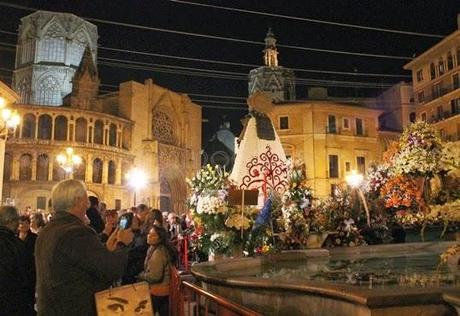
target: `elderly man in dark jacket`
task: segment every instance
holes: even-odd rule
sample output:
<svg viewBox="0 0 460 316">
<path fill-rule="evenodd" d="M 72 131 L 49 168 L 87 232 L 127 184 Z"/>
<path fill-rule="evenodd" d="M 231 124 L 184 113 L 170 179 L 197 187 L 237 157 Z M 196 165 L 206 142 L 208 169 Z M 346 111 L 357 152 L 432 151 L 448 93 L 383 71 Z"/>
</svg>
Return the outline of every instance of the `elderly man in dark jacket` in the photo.
<svg viewBox="0 0 460 316">
<path fill-rule="evenodd" d="M 128 251 L 121 246 L 130 243 L 133 237 L 131 230 L 116 231 L 109 239 L 106 246 L 101 243 L 96 232 L 83 222 L 88 204 L 88 199 L 85 186 L 81 182 L 74 180 L 64 180 L 57 184 L 52 190 L 52 202 L 55 215 L 51 221 L 43 228 L 36 242 L 37 296 L 38 315 L 49 316 L 96 315 L 94 294 L 109 287 L 113 281 L 121 277 L 125 273 L 128 257 Z"/>
<path fill-rule="evenodd" d="M 0 209 L 0 315 L 8 315 L 25 316 L 33 315 L 33 298 L 30 298 L 29 293 L 34 291 L 33 282 L 27 266 L 31 260 L 27 256 L 24 243 L 16 237 L 16 232 L 19 222 L 19 216 L 17 211 L 14 207 L 8 206 L 2 206 Z"/>
</svg>

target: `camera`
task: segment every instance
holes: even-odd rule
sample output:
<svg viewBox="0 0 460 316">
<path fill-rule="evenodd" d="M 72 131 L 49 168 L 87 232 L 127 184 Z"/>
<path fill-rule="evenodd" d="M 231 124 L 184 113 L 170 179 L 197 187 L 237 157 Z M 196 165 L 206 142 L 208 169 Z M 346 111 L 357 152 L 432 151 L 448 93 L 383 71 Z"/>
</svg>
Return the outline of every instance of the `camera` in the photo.
<svg viewBox="0 0 460 316">
<path fill-rule="evenodd" d="M 122 215 L 119 217 L 118 227 L 123 230 L 130 228 L 132 224 L 133 218 L 133 213 L 126 213 Z"/>
</svg>

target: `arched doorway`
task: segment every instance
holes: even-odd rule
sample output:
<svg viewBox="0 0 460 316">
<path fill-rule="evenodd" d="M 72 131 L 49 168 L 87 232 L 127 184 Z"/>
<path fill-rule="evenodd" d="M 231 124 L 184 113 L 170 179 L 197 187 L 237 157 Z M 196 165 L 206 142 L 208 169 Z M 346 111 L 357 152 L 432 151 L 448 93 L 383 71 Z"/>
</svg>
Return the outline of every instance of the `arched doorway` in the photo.
<svg viewBox="0 0 460 316">
<path fill-rule="evenodd" d="M 173 211 L 177 213 L 182 213 L 186 211 L 187 189 L 185 179 L 185 175 L 177 168 L 171 166 L 167 166 L 167 168 L 161 168 L 164 170 L 160 177 L 160 211 Z M 162 204 L 166 208 L 164 209 L 162 208 Z"/>
</svg>

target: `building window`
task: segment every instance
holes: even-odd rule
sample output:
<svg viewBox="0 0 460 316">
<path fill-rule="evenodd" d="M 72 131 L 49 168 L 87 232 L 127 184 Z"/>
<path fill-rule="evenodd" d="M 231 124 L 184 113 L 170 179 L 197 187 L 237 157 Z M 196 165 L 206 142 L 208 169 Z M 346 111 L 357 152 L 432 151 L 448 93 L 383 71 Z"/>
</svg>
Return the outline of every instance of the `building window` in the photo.
<svg viewBox="0 0 460 316">
<path fill-rule="evenodd" d="M 37 104 L 42 105 L 59 105 L 63 102 L 60 93 L 60 85 L 58 80 L 52 76 L 47 76 L 38 82 L 38 87 L 36 93 L 37 96 L 36 99 Z"/>
<path fill-rule="evenodd" d="M 338 156 L 336 155 L 329 155 L 329 178 L 338 178 L 339 174 L 338 165 Z"/>
<path fill-rule="evenodd" d="M 100 120 L 96 120 L 94 126 L 94 137 L 93 142 L 96 144 L 103 144 L 103 134 L 104 126 L 102 121 Z"/>
<path fill-rule="evenodd" d="M 424 91 L 420 91 L 420 93 L 419 91 L 417 95 L 418 101 L 419 103 L 423 103 L 424 101 Z"/>
<path fill-rule="evenodd" d="M 348 118 L 343 118 L 343 128 L 348 130 L 349 128 L 350 130 L 350 123 Z"/>
<path fill-rule="evenodd" d="M 443 110 L 442 106 L 438 106 L 436 109 L 437 113 L 437 120 L 441 120 L 443 117 Z"/>
<path fill-rule="evenodd" d="M 65 170 L 61 167 L 59 165 L 56 161 L 53 165 L 53 181 L 60 181 L 65 179 L 66 175 Z"/>
<path fill-rule="evenodd" d="M 416 121 L 416 114 L 415 112 L 411 112 L 409 116 L 409 120 L 412 124 L 413 123 Z"/>
<path fill-rule="evenodd" d="M 439 75 L 440 75 L 444 74 L 445 70 L 444 62 L 442 58 L 440 58 L 438 63 L 438 67 Z"/>
<path fill-rule="evenodd" d="M 460 66 L 460 47 L 458 47 L 456 52 L 457 66 Z"/>
<path fill-rule="evenodd" d="M 92 182 L 95 183 L 102 183 L 102 182 L 103 163 L 101 159 L 97 158 L 93 160 L 93 169 Z"/>
<path fill-rule="evenodd" d="M 22 138 L 35 138 L 35 117 L 34 115 L 29 113 L 24 116 L 22 121 Z"/>
<path fill-rule="evenodd" d="M 339 189 L 338 184 L 331 184 L 330 186 L 331 192 L 330 190 L 330 195 L 333 197 L 338 196 L 339 192 Z"/>
<path fill-rule="evenodd" d="M 117 211 L 121 209 L 121 200 L 119 199 L 115 199 L 115 208 Z"/>
<path fill-rule="evenodd" d="M 460 77 L 459 73 L 457 73 L 453 75 L 453 89 L 456 89 L 460 88 Z"/>
<path fill-rule="evenodd" d="M 356 118 L 356 135 L 361 136 L 365 135 L 364 134 L 363 120 L 359 118 Z"/>
<path fill-rule="evenodd" d="M 44 37 L 41 42 L 41 50 L 40 48 L 41 56 L 41 61 L 58 62 L 64 62 L 65 46 L 64 30 L 56 23 L 53 23 L 47 30 Z"/>
<path fill-rule="evenodd" d="M 153 138 L 157 140 L 161 143 L 169 144 L 173 145 L 176 144 L 175 125 L 173 121 L 170 116 L 163 112 L 154 110 L 152 118 L 152 134 Z"/>
<path fill-rule="evenodd" d="M 433 98 L 437 98 L 441 96 L 441 90 L 440 83 L 437 83 L 433 85 L 432 92 Z"/>
<path fill-rule="evenodd" d="M 417 82 L 423 81 L 423 71 L 422 69 L 418 71 L 417 72 L 416 74 Z"/>
<path fill-rule="evenodd" d="M 47 198 L 42 196 L 38 196 L 37 199 L 37 209 L 45 210 L 47 205 L 46 202 L 47 202 Z"/>
<path fill-rule="evenodd" d="M 41 115 L 39 118 L 38 137 L 40 139 L 51 139 L 52 120 L 51 116 L 44 114 L 46 115 Z"/>
<path fill-rule="evenodd" d="M 116 166 L 115 162 L 111 160 L 108 165 L 108 184 L 115 184 L 116 178 Z"/>
<path fill-rule="evenodd" d="M 425 122 L 426 122 L 427 117 L 426 112 L 422 112 L 424 113 L 421 113 L 421 120 Z"/>
<path fill-rule="evenodd" d="M 346 162 L 345 165 L 345 170 L 346 172 L 350 172 L 351 170 L 351 163 L 350 162 Z"/>
<path fill-rule="evenodd" d="M 32 156 L 29 154 L 24 154 L 20 157 L 19 166 L 19 180 L 22 181 L 28 181 L 32 180 Z"/>
<path fill-rule="evenodd" d="M 112 123 L 109 128 L 109 145 L 112 146 L 116 146 L 117 130 L 117 129 L 116 125 Z"/>
<path fill-rule="evenodd" d="M 359 156 L 357 158 L 357 168 L 358 172 L 364 175 L 366 172 L 365 157 Z"/>
<path fill-rule="evenodd" d="M 42 154 L 38 156 L 37 161 L 36 180 L 39 181 L 48 181 L 49 167 L 49 159 L 48 155 L 44 154 Z"/>
<path fill-rule="evenodd" d="M 28 104 L 30 101 L 30 95 L 31 91 L 30 82 L 28 79 L 29 78 L 23 78 L 19 84 L 17 88 L 18 93 L 19 91 L 20 98 L 20 102 L 22 102 L 24 104 Z"/>
<path fill-rule="evenodd" d="M 453 115 L 458 114 L 460 113 L 460 98 L 456 98 L 458 99 L 451 100 L 451 111 Z"/>
<path fill-rule="evenodd" d="M 279 127 L 281 130 L 288 129 L 289 129 L 289 120 L 288 116 L 283 116 L 279 118 Z"/>
<path fill-rule="evenodd" d="M 62 116 L 57 116 L 55 120 L 54 139 L 54 140 L 58 140 L 63 141 L 67 140 L 67 123 L 68 121 L 66 117 L 61 115 Z"/>
<path fill-rule="evenodd" d="M 76 121 L 75 137 L 75 141 L 80 142 L 86 142 L 87 140 L 87 122 L 85 118 L 79 117 Z"/>
<path fill-rule="evenodd" d="M 448 52 L 447 59 L 447 68 L 448 70 L 452 70 L 453 68 L 453 57 L 451 52 Z"/>
<path fill-rule="evenodd" d="M 430 66 L 430 76 L 431 80 L 435 79 L 436 77 L 436 71 L 434 63 L 431 63 Z"/>
<path fill-rule="evenodd" d="M 333 115 L 328 115 L 328 133 L 337 133 L 336 124 L 336 117 Z"/>
</svg>

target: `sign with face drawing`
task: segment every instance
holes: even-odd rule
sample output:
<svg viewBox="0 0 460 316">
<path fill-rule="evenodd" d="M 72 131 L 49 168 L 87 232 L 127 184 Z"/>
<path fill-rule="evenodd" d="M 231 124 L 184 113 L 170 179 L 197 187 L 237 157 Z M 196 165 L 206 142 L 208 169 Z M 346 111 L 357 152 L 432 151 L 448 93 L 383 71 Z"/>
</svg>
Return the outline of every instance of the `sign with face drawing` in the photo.
<svg viewBox="0 0 460 316">
<path fill-rule="evenodd" d="M 96 306 L 98 316 L 103 316 L 122 315 L 129 316 L 133 315 L 140 316 L 149 316 L 154 315 L 151 303 L 150 293 L 148 283 L 144 282 L 137 283 L 114 288 L 99 292 L 95 294 Z"/>
</svg>

